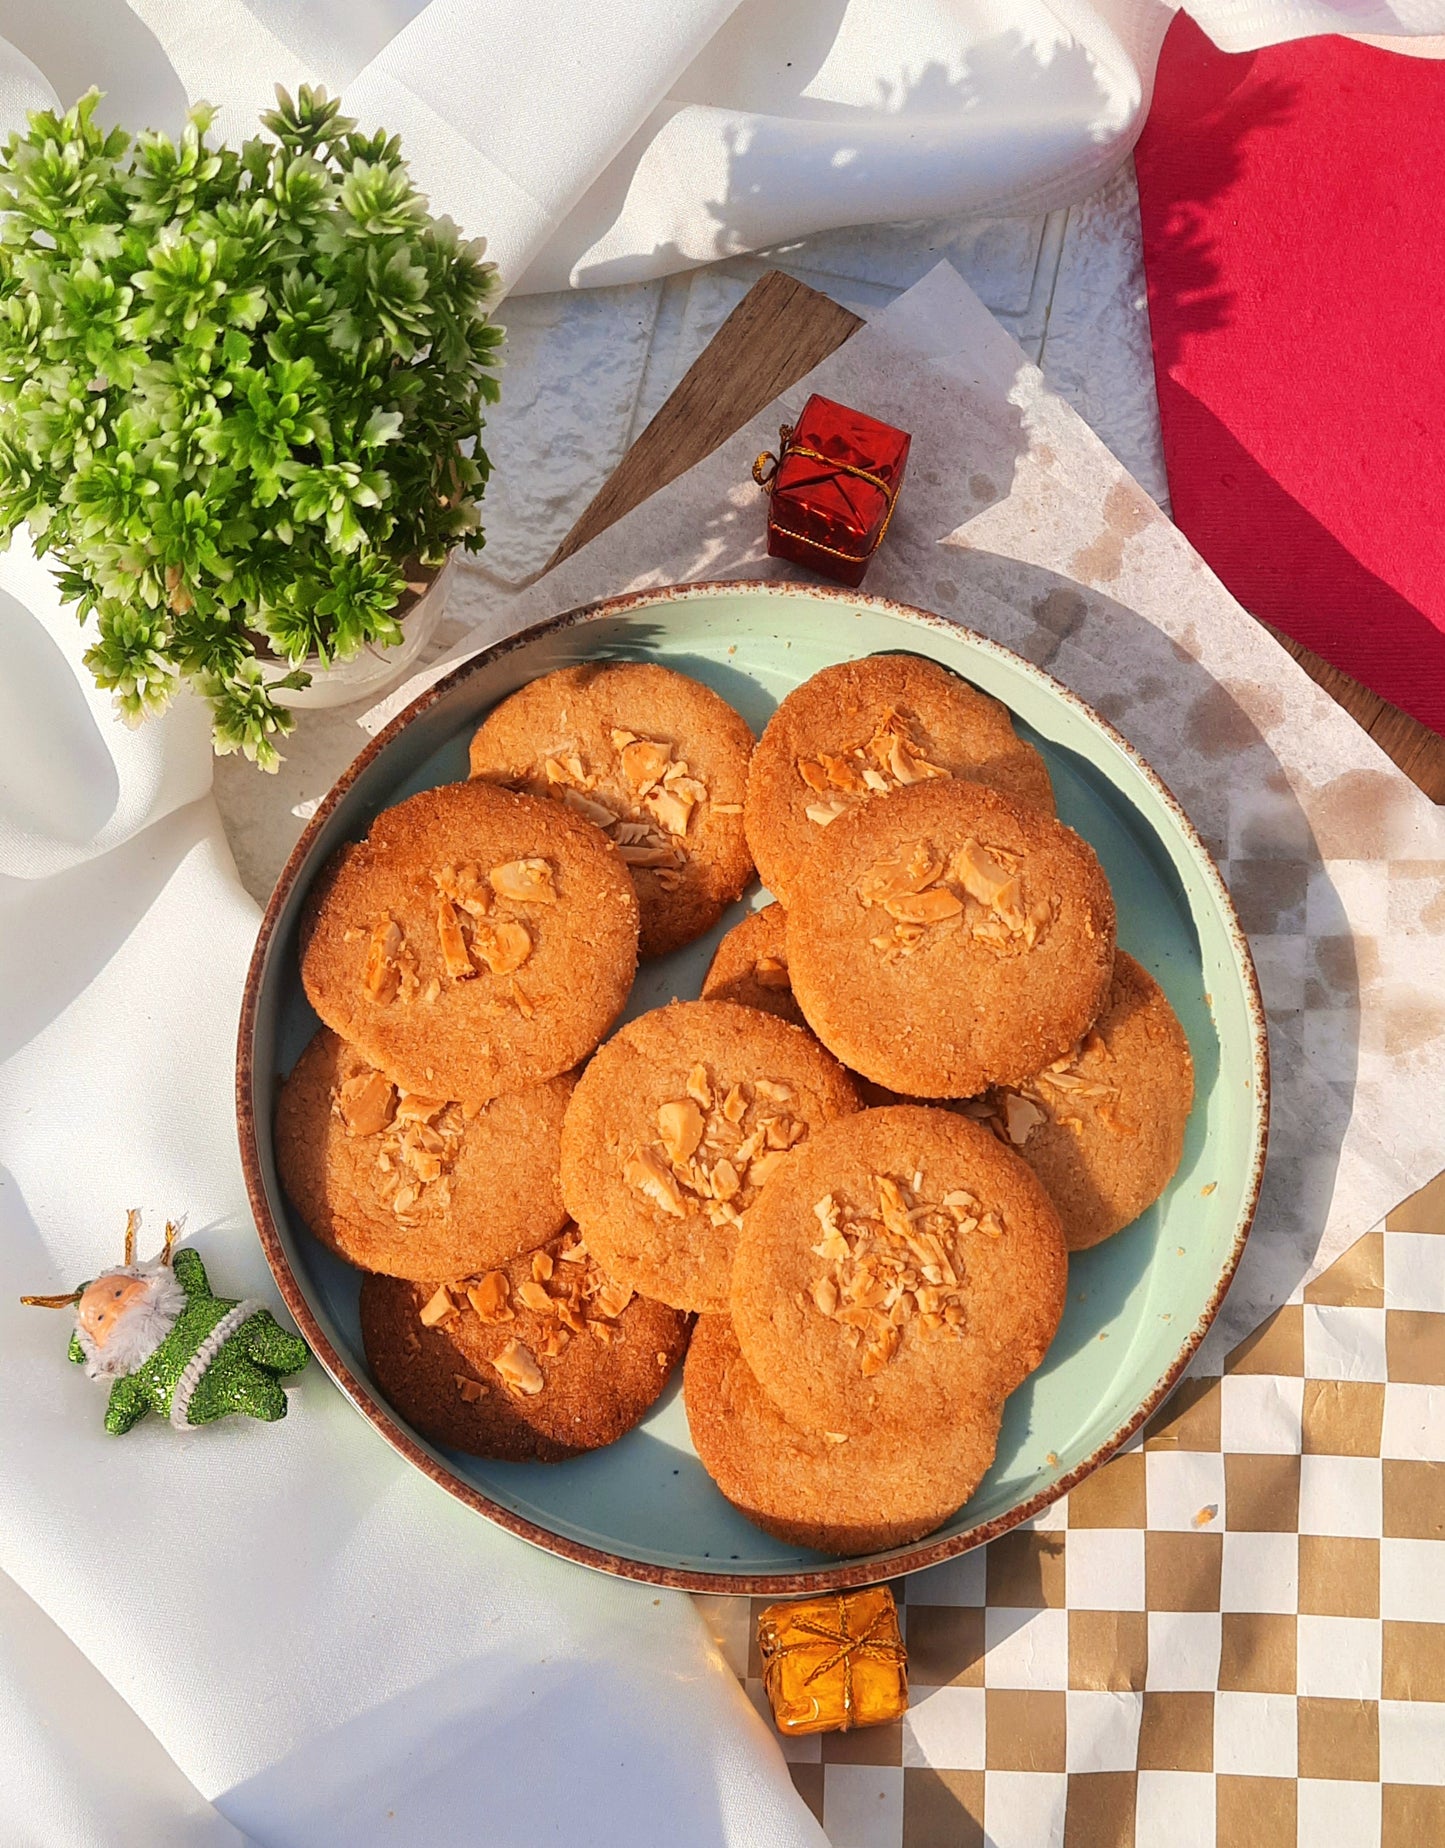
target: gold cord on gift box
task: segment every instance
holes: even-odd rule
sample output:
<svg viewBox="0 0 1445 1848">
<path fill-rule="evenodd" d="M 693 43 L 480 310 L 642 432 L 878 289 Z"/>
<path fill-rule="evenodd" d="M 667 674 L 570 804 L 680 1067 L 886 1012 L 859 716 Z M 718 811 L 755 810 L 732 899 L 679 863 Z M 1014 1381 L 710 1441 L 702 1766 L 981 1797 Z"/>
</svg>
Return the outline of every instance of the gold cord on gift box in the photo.
<svg viewBox="0 0 1445 1848">
<path fill-rule="evenodd" d="M 778 1704 L 778 1682 L 786 1659 L 801 1652 L 814 1651 L 820 1642 L 837 1646 L 808 1670 L 797 1685 L 804 1689 L 842 1669 L 841 1720 L 837 1728 L 844 1731 L 857 1722 L 853 1676 L 854 1657 L 868 1658 L 898 1669 L 899 1689 L 906 1706 L 906 1652 L 898 1636 L 895 1610 L 890 1596 L 878 1606 L 866 1627 L 854 1634 L 850 1626 L 849 1598 L 840 1593 L 831 1602 L 836 1610 L 834 1623 L 806 1613 L 823 1608 L 822 1598 L 793 1608 L 775 1607 L 764 1615 L 758 1634 L 767 1690 L 775 1710 Z M 783 1641 L 785 1627 L 793 1640 Z"/>
<path fill-rule="evenodd" d="M 876 473 L 823 454 L 812 447 L 793 443 L 793 427 L 785 424 L 780 427 L 780 452 L 762 452 L 756 457 L 751 472 L 756 483 L 771 495 L 780 468 L 789 457 L 796 456 L 814 460 L 833 470 L 865 481 L 879 489 L 885 497 L 885 513 L 878 532 L 866 551 L 854 552 L 831 546 L 809 535 L 775 523 L 776 532 L 827 554 L 854 562 L 871 557 L 881 545 L 889 527 L 897 498 L 887 482 Z"/>
</svg>

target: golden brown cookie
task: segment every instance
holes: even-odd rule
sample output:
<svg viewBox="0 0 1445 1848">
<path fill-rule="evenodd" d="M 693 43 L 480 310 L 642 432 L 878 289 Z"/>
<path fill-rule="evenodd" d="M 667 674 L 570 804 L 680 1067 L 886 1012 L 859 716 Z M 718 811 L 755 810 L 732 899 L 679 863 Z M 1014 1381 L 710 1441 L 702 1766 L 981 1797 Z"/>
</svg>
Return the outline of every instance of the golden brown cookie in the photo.
<svg viewBox="0 0 1445 1848">
<path fill-rule="evenodd" d="M 809 1034 L 759 1011 L 722 1001 L 674 1002 L 629 1022 L 600 1050 L 582 1075 L 565 1117 L 562 1141 L 563 1198 L 599 1261 L 618 1280 L 679 1309 L 724 1310 L 739 1223 L 764 1180 L 826 1123 L 857 1109 L 853 1083 Z"/>
<path fill-rule="evenodd" d="M 561 1238 L 468 1284 L 439 1285 L 368 1275 L 362 1285 L 359 1316 L 368 1364 L 379 1390 L 408 1423 L 429 1440 L 481 1456 L 509 1460 L 555 1461 L 614 1442 L 632 1428 L 653 1404 L 687 1345 L 688 1318 L 655 1302 L 645 1301 L 604 1277 L 570 1228 Z"/>
<path fill-rule="evenodd" d="M 566 1220 L 559 1175 L 561 1125 L 576 1076 L 566 1073 L 530 1090 L 497 1097 L 468 1119 L 458 1103 L 402 1093 L 358 1052 L 325 1027 L 310 1041 L 278 1095 L 275 1131 L 276 1162 L 285 1190 L 316 1237 L 345 1260 L 365 1270 L 420 1280 L 472 1274 L 540 1245 L 557 1234 Z"/>
<path fill-rule="evenodd" d="M 1021 1155 L 1043 1183 L 1058 1208 L 1071 1251 L 1090 1247 L 1130 1224 L 1161 1195 L 1179 1166 L 1193 1095 L 1193 1063 L 1183 1028 L 1159 985 L 1133 958 L 1118 950 L 1108 999 L 1100 1016 L 1076 1049 L 1016 1089 L 995 1089 L 966 1106 Z"/>
<path fill-rule="evenodd" d="M 471 741 L 471 775 L 560 800 L 608 833 L 628 864 L 636 885 L 641 917 L 641 954 L 650 957 L 680 947 L 711 927 L 743 890 L 753 872 L 741 818 L 753 737 L 744 720 L 709 687 L 651 662 L 596 662 L 559 670 L 520 689 L 491 712 Z"/>
<path fill-rule="evenodd" d="M 1001 1416 L 998 1404 L 967 1404 L 929 1441 L 900 1445 L 884 1426 L 837 1443 L 789 1424 L 746 1366 L 729 1316 L 701 1317 L 693 1332 L 684 1369 L 684 1396 L 690 1432 L 700 1460 L 723 1494 L 760 1528 L 789 1544 L 841 1555 L 868 1553 L 903 1545 L 933 1531 L 966 1502 L 993 1459 Z"/>
<path fill-rule="evenodd" d="M 806 1022 L 792 994 L 786 959 L 785 913 L 781 904 L 773 903 L 751 913 L 722 939 L 703 982 L 701 998 L 727 1000 L 762 1010 L 806 1029 Z M 910 1100 L 850 1070 L 862 1106 Z"/>
<path fill-rule="evenodd" d="M 720 942 L 703 981 L 701 999 L 724 1000 L 759 1009 L 800 1027 L 806 1024 L 792 994 L 787 965 L 784 910 L 780 904 L 773 903 L 751 912 L 727 933 Z"/>
<path fill-rule="evenodd" d="M 1041 1361 L 1063 1313 L 1068 1255 L 1057 1211 L 1029 1167 L 981 1126 L 952 1112 L 915 1104 L 873 1109 L 820 1129 L 769 1179 L 745 1217 L 736 1253 L 730 1302 L 739 1345 L 759 1383 L 789 1421 L 820 1435 L 872 1436 L 905 1447 L 934 1443 L 960 1416 L 983 1422 Z"/>
<path fill-rule="evenodd" d="M 926 782 L 851 811 L 829 827 L 798 876 L 787 918 L 787 953 L 794 994 L 812 1030 L 843 1063 L 897 1092 L 920 1097 L 962 1097 L 1027 1078 L 1072 1050 L 1104 1004 L 1114 964 L 1115 911 L 1108 883 L 1091 846 L 1057 820 L 980 785 L 951 779 Z"/>
<path fill-rule="evenodd" d="M 762 882 L 782 902 L 789 905 L 800 866 L 825 829 L 841 815 L 875 797 L 928 779 L 957 778 L 989 785 L 1053 814 L 1053 794 L 1048 772 L 1038 752 L 1015 734 L 1007 708 L 935 662 L 911 655 L 882 654 L 825 668 L 783 699 L 758 742 L 749 771 L 745 818 L 748 842 Z"/>
<path fill-rule="evenodd" d="M 572 1068 L 591 1052 L 626 1000 L 636 968 L 637 908 L 633 885 L 613 843 L 561 806 L 477 781 L 427 790 L 379 814 L 365 840 L 348 848 L 323 874 L 324 889 L 302 951 L 302 982 L 316 1014 L 396 1083 L 413 1094 L 458 1099 L 471 1110 L 501 1093 L 528 1089 Z"/>
</svg>

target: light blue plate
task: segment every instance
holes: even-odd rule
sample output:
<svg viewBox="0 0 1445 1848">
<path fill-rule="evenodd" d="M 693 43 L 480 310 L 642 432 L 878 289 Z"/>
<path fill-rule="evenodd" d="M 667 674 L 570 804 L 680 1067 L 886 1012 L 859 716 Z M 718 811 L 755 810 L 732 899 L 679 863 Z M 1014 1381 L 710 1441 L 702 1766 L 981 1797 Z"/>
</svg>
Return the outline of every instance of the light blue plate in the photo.
<svg viewBox="0 0 1445 1848">
<path fill-rule="evenodd" d="M 1002 648 L 940 619 L 856 594 L 775 583 L 697 586 L 645 594 L 570 614 L 488 651 L 425 695 L 360 757 L 321 806 L 283 874 L 266 914 L 247 986 L 241 1033 L 238 1096 L 243 1156 L 262 1238 L 284 1296 L 333 1377 L 396 1448 L 488 1517 L 561 1554 L 633 1576 L 705 1590 L 797 1591 L 876 1580 L 957 1554 L 1035 1513 L 1123 1443 L 1170 1390 L 1219 1305 L 1243 1247 L 1262 1172 L 1268 1106 L 1263 1020 L 1250 954 L 1224 887 L 1201 842 L 1166 790 L 1117 734 L 1056 681 Z M 357 1322 L 359 1275 L 331 1256 L 290 1211 L 276 1177 L 270 1134 L 276 1074 L 288 1070 L 317 1025 L 297 977 L 296 921 L 310 881 L 336 847 L 363 834 L 378 811 L 416 790 L 466 776 L 469 734 L 493 704 L 536 676 L 597 655 L 657 660 L 710 684 L 760 731 L 779 698 L 824 665 L 886 650 L 933 657 L 1004 702 L 1049 764 L 1061 816 L 1095 846 L 1114 888 L 1121 944 L 1158 978 L 1182 1021 L 1194 1055 L 1197 1093 L 1179 1173 L 1160 1202 L 1123 1233 L 1072 1260 L 1067 1314 L 1043 1367 L 1009 1400 L 996 1461 L 969 1503 L 939 1532 L 911 1548 L 842 1564 L 771 1539 L 739 1515 L 713 1486 L 690 1446 L 677 1380 L 639 1428 L 611 1448 L 556 1466 L 491 1463 L 430 1446 L 393 1414 L 368 1383 Z M 737 906 L 706 939 L 641 969 L 628 1014 L 696 994 L 719 937 L 742 914 Z"/>
</svg>

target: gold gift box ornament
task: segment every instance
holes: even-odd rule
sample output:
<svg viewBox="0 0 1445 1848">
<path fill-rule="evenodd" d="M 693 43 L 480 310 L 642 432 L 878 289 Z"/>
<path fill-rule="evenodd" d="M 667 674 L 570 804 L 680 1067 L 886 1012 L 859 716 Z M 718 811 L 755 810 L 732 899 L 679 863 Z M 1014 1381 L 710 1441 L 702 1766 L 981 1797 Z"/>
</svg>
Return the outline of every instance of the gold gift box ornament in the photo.
<svg viewBox="0 0 1445 1848">
<path fill-rule="evenodd" d="M 895 1601 L 887 1587 L 878 1587 L 768 1607 L 758 1618 L 758 1637 L 765 1687 L 778 1730 L 791 1735 L 838 1731 L 887 1723 L 900 1717 L 908 1706 L 906 1653 L 899 1631 Z"/>
</svg>

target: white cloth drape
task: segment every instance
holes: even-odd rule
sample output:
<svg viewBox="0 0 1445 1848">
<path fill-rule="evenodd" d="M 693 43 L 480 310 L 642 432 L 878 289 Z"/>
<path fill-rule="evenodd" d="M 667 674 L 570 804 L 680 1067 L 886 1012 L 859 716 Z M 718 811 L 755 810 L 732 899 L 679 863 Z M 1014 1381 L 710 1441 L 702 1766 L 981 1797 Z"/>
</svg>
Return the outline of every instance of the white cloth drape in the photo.
<svg viewBox="0 0 1445 1848">
<path fill-rule="evenodd" d="M 221 104 L 227 132 L 244 135 L 277 83 L 326 82 L 365 123 L 398 129 L 435 207 L 489 238 L 508 285 L 527 290 L 630 281 L 852 223 L 1040 208 L 1078 197 L 1124 158 L 1142 122 L 1171 0 L 745 0 L 262 0 L 0 0 L 0 33 L 34 62 L 66 103 L 93 82 L 108 92 L 116 120 L 172 127 L 197 96 Z M 1191 0 L 1187 10 L 1230 51 L 1322 32 L 1415 36 L 1445 32 L 1445 0 Z"/>
<path fill-rule="evenodd" d="M 0 1839 L 21 1845 L 257 1842 L 352 1848 L 388 1842 L 791 1848 L 821 1841 L 773 1748 L 683 1599 L 583 1574 L 492 1531 L 392 1457 L 313 1370 L 279 1430 L 235 1423 L 189 1437 L 151 1426 L 110 1440 L 98 1391 L 65 1362 L 62 1318 L 17 1307 L 19 1293 L 70 1288 L 116 1250 L 126 1207 L 184 1210 L 224 1291 L 271 1293 L 241 1190 L 231 1111 L 231 1063 L 240 982 L 256 924 L 217 824 L 203 716 L 184 704 L 136 734 L 120 730 L 79 664 L 80 637 L 41 569 L 18 547 L 0 568 L 0 1566 L 0 1823 Z M 1080 193 L 1124 155 L 1141 120 L 1168 6 L 1141 0 L 450 0 L 0 0 L 0 128 L 97 83 L 114 120 L 173 127 L 196 96 L 222 104 L 227 134 L 245 135 L 276 82 L 326 81 L 364 121 L 398 130 L 435 206 L 489 237 L 508 283 L 525 289 L 629 280 L 851 222 L 1036 206 Z M 1195 16 L 1231 48 L 1313 32 L 1431 33 L 1445 30 L 1445 0 L 1194 0 Z"/>
</svg>

